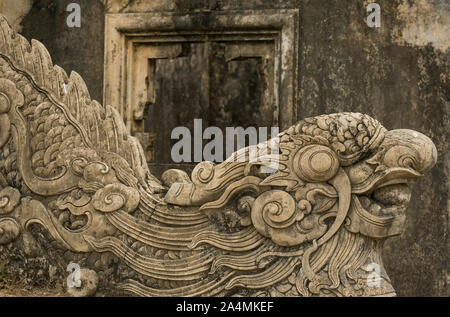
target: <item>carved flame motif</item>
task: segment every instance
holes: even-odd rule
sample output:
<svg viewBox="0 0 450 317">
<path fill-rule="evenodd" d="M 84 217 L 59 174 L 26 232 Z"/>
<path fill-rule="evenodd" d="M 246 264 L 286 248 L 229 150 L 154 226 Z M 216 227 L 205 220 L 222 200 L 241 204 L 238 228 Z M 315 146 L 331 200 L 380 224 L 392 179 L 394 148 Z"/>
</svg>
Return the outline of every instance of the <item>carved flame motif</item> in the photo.
<svg viewBox="0 0 450 317">
<path fill-rule="evenodd" d="M 380 254 L 383 239 L 401 232 L 409 196 L 408 185 L 432 167 L 436 160 L 436 148 L 426 136 L 411 130 L 387 130 L 373 118 L 359 113 L 338 113 L 304 119 L 279 135 L 280 155 L 269 154 L 270 143 L 258 145 L 260 162 L 248 162 L 248 148 L 240 150 L 222 164 L 200 163 L 190 177 L 181 171 L 171 170 L 163 174 L 164 185 L 149 172 L 141 146 L 126 130 L 122 120 L 114 109 L 91 100 L 83 80 L 74 72 L 69 78 L 60 67 L 53 65 L 46 49 L 37 40 L 30 44 L 21 36 L 13 32 L 4 18 L 0 19 L 0 245 L 19 242 L 32 225 L 39 225 L 63 248 L 94 258 L 99 254 L 113 254 L 121 269 L 103 276 L 104 282 L 113 281 L 115 289 L 143 296 L 205 296 L 238 294 L 252 296 L 344 296 L 393 295 L 394 291 L 383 270 L 381 287 L 373 289 L 365 283 L 369 272 L 364 268 L 371 263 L 382 265 Z M 270 175 L 262 169 L 269 156 L 277 162 L 279 168 Z"/>
</svg>

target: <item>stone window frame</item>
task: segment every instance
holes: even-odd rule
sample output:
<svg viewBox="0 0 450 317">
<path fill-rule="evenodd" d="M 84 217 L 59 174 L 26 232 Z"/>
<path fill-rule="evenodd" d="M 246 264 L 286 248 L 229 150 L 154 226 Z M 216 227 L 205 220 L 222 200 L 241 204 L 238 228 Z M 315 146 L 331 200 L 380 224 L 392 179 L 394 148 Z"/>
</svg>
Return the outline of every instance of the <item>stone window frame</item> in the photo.
<svg viewBox="0 0 450 317">
<path fill-rule="evenodd" d="M 187 15 L 174 12 L 132 13 L 107 13 L 105 19 L 105 52 L 103 100 L 105 104 L 115 107 L 122 116 L 130 132 L 132 132 L 133 118 L 133 110 L 128 104 L 129 81 L 127 75 L 129 71 L 128 50 L 129 43 L 137 40 L 145 42 L 165 43 L 184 42 L 206 42 L 212 38 L 216 40 L 235 41 L 274 41 L 275 53 L 274 92 L 275 98 L 273 126 L 279 126 L 281 130 L 285 129 L 295 123 L 297 118 L 298 60 L 299 30 L 299 9 L 284 9 L 282 10 L 224 11 L 204 12 L 191 12 Z M 207 28 L 200 22 L 205 21 L 210 17 L 210 21 Z"/>
</svg>

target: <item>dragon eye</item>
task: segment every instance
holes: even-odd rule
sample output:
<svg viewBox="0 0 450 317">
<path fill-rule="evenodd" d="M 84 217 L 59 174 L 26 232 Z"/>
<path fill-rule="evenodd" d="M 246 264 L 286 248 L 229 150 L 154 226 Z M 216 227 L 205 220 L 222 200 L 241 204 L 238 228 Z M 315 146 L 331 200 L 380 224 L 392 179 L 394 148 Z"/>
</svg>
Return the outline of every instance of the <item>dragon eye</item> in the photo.
<svg viewBox="0 0 450 317">
<path fill-rule="evenodd" d="M 339 161 L 335 152 L 326 146 L 316 145 L 311 145 L 301 149 L 295 156 L 293 165 L 297 167 L 296 172 L 299 177 L 304 180 L 310 182 L 321 182 L 329 180 L 337 173 L 339 166 Z"/>
</svg>

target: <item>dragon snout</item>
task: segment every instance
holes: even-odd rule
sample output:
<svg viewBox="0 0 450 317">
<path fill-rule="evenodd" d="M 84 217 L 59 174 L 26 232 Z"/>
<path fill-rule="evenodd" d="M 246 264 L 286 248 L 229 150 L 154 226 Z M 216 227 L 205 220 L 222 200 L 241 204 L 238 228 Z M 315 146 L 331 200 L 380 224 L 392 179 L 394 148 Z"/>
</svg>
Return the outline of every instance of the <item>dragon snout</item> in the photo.
<svg viewBox="0 0 450 317">
<path fill-rule="evenodd" d="M 412 169 L 417 172 L 423 174 L 434 166 L 437 160 L 437 150 L 433 142 L 430 138 L 419 132 L 406 129 L 400 129 L 396 130 L 387 131 L 385 142 L 389 143 L 390 145 L 384 156 L 384 165 L 391 167 L 399 167 Z"/>
</svg>

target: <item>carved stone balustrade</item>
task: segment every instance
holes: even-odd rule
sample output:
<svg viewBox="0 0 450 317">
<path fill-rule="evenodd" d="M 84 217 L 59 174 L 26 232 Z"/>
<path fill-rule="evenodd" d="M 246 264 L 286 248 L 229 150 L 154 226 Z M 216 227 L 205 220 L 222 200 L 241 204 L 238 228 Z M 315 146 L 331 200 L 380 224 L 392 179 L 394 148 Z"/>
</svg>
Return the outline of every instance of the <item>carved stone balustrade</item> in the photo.
<svg viewBox="0 0 450 317">
<path fill-rule="evenodd" d="M 267 146 L 259 146 L 258 161 L 249 161 L 248 148 L 238 151 L 224 163 L 201 162 L 190 175 L 178 170 L 167 170 L 160 181 L 149 173 L 142 147 L 129 133 L 117 111 L 91 100 L 83 79 L 75 72 L 68 77 L 60 67 L 54 66 L 47 51 L 41 43 L 33 40 L 31 45 L 21 36 L 13 32 L 4 18 L 0 20 L 0 254 L 10 260 L 12 271 L 23 269 L 23 275 L 35 274 L 35 267 L 52 272 L 49 278 L 65 280 L 68 263 L 77 263 L 81 268 L 81 287 L 70 290 L 74 296 L 86 296 L 101 292 L 111 295 L 168 296 L 388 296 L 396 295 L 382 264 L 381 253 L 384 240 L 402 233 L 412 184 L 435 164 L 437 155 L 433 142 L 423 134 L 410 130 L 387 130 L 375 119 L 361 113 L 336 113 L 304 119 L 278 135 L 279 155 L 271 155 Z M 268 155 L 278 166 L 270 173 L 263 169 Z"/>
</svg>

